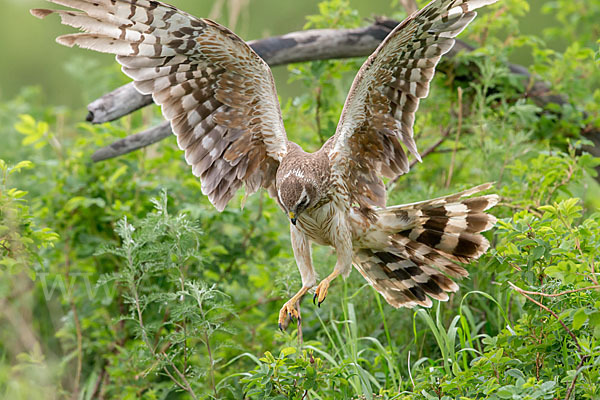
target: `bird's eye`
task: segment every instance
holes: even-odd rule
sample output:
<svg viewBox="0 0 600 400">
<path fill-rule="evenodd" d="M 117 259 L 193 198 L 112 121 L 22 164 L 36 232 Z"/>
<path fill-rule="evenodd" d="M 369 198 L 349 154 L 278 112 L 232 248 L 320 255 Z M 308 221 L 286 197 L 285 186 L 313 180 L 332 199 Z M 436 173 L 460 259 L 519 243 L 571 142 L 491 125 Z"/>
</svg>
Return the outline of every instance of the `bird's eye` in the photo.
<svg viewBox="0 0 600 400">
<path fill-rule="evenodd" d="M 308 198 L 306 197 L 304 197 L 302 201 L 298 204 L 298 208 L 302 209 L 303 208 L 307 206 L 308 204 Z"/>
</svg>

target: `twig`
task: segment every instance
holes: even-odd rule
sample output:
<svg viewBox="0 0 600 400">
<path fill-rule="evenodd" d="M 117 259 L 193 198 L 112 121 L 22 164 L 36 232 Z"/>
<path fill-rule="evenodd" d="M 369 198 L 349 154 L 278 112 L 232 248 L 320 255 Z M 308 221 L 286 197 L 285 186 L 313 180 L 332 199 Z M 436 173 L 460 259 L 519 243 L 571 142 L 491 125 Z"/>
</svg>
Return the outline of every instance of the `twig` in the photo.
<svg viewBox="0 0 600 400">
<path fill-rule="evenodd" d="M 320 86 L 319 85 L 316 89 L 316 103 L 315 120 L 317 133 L 320 140 L 321 145 L 325 144 L 325 139 L 323 136 L 321 126 L 321 120 L 320 113 L 322 105 L 321 100 L 322 90 Z"/>
<path fill-rule="evenodd" d="M 297 309 L 298 315 L 297 322 L 298 338 L 297 336 L 298 342 L 298 347 L 301 348 L 303 343 L 303 334 L 301 320 L 301 305 L 302 299 L 301 297 L 298 301 L 297 305 Z"/>
<path fill-rule="evenodd" d="M 135 282 L 131 281 L 129 283 L 129 290 L 134 294 L 135 305 L 138 317 L 138 322 L 142 335 L 143 340 L 151 353 L 156 359 L 161 357 L 166 360 L 182 380 L 182 382 L 175 378 L 168 368 L 164 367 L 162 369 L 176 385 L 183 390 L 188 392 L 194 400 L 198 398 L 184 375 L 180 372 L 170 358 L 162 351 L 161 353 L 157 353 L 147 335 L 143 320 L 143 315 L 141 310 L 139 297 Z M 127 253 L 129 265 L 133 265 L 132 254 Z"/>
<path fill-rule="evenodd" d="M 463 116 L 463 103 L 462 99 L 463 91 L 461 87 L 458 87 L 458 125 L 456 133 L 455 143 L 454 146 L 454 150 L 452 154 L 451 161 L 449 169 L 445 187 L 449 188 L 451 181 L 453 173 L 455 162 L 456 155 L 456 151 L 458 147 L 460 135 L 462 130 Z"/>
<path fill-rule="evenodd" d="M 526 291 L 518 287 L 509 281 L 508 284 L 515 290 L 521 294 L 526 298 L 535 304 L 542 308 L 553 316 L 563 327 L 573 339 L 578 349 L 581 356 L 584 357 L 582 353 L 583 351 L 578 341 L 576 336 L 574 334 L 559 317 L 557 314 L 546 306 L 534 299 L 529 296 Z"/>
<path fill-rule="evenodd" d="M 503 200 L 506 200 L 498 203 L 497 206 L 500 206 L 518 210 L 521 211 L 521 210 L 525 210 L 539 218 L 540 218 L 544 215 L 543 214 L 533 207 L 527 206 L 522 206 L 514 204 L 513 204 L 511 199 L 504 197 L 503 196 Z"/>
<path fill-rule="evenodd" d="M 553 311 L 534 300 L 526 294 L 539 295 L 545 297 L 556 297 L 568 294 L 587 290 L 600 289 L 600 285 L 596 285 L 588 287 L 565 291 L 554 294 L 548 294 L 539 292 L 529 291 L 519 288 L 510 282 L 509 285 L 528 299 L 552 314 L 561 324 L 567 331 L 574 340 L 580 352 L 582 350 L 575 336 L 566 326 Z M 566 394 L 565 400 L 569 400 L 570 397 L 574 389 L 576 381 L 584 363 L 588 360 L 589 356 L 581 354 L 581 359 L 578 365 L 574 376 Z"/>
<path fill-rule="evenodd" d="M 527 291 L 523 289 L 519 289 L 520 292 L 523 293 L 534 295 L 539 295 L 545 297 L 557 297 L 572 293 L 596 289 L 600 289 L 600 285 L 593 285 L 595 286 L 591 286 L 583 288 L 570 290 L 554 294 L 548 294 L 539 292 Z"/>
<path fill-rule="evenodd" d="M 209 358 L 210 367 L 209 371 L 211 382 L 211 386 L 215 395 L 216 399 L 218 396 L 216 389 L 214 371 L 214 360 L 210 344 L 210 338 L 206 329 L 204 331 L 204 343 L 207 349 L 207 353 Z M 203 307 L 202 301 L 198 297 L 197 302 L 200 314 L 203 320 L 207 320 L 207 314 Z"/>
<path fill-rule="evenodd" d="M 70 246 L 71 242 L 70 233 L 72 226 L 67 229 L 69 233 L 65 241 L 64 256 L 65 254 L 65 277 L 69 290 L 69 302 L 72 313 L 76 331 L 77 349 L 77 362 L 76 373 L 72 396 L 73 400 L 77 400 L 79 397 L 79 392 L 82 369 L 83 356 L 82 343 L 82 333 L 81 326 L 72 292 L 72 287 L 69 282 L 70 282 Z"/>
<path fill-rule="evenodd" d="M 595 268 L 595 263 L 593 260 L 590 262 L 591 272 L 590 278 L 597 286 L 598 282 L 598 281 L 595 275 L 596 275 Z"/>
<path fill-rule="evenodd" d="M 103 379 L 104 380 L 106 373 L 106 366 L 107 365 L 103 364 L 99 375 L 92 391 L 91 397 L 89 397 L 93 399 L 96 398 L 99 394 L 101 387 Z"/>
<path fill-rule="evenodd" d="M 191 395 L 194 400 L 197 400 L 197 397 L 190 384 L 184 374 L 182 374 L 173 362 L 167 355 L 166 353 L 162 352 L 161 355 L 169 364 L 174 370 L 180 378 L 185 383 L 182 384 L 174 378 L 167 368 L 162 368 L 172 380 Z"/>
<path fill-rule="evenodd" d="M 214 360 L 210 344 L 210 340 L 208 334 L 209 333 L 205 330 L 204 334 L 205 336 L 205 344 L 206 346 L 210 364 L 210 370 L 211 385 L 216 399 L 218 396 L 215 383 L 214 368 Z"/>
<path fill-rule="evenodd" d="M 576 369 L 575 374 L 571 383 L 567 391 L 565 398 L 565 400 L 569 400 L 570 397 L 574 389 L 576 381 L 583 365 L 588 359 L 589 357 L 586 355 L 582 357 L 582 358 Z"/>
<path fill-rule="evenodd" d="M 423 159 L 435 151 L 445 140 L 448 136 L 451 131 L 447 128 L 442 132 L 442 136 L 432 145 L 421 154 L 421 159 Z M 390 189 L 400 178 L 404 174 L 400 174 L 397 176 L 386 185 L 386 189 Z M 409 168 L 411 169 L 419 162 L 415 159 L 410 163 Z"/>
</svg>

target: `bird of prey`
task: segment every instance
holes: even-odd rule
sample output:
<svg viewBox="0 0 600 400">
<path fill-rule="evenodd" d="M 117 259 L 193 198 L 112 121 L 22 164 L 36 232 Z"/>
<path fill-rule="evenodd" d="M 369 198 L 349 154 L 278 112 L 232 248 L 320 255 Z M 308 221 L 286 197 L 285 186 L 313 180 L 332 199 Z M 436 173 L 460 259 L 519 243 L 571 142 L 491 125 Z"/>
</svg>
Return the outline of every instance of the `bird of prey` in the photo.
<svg viewBox="0 0 600 400">
<path fill-rule="evenodd" d="M 371 285 L 394 307 L 432 306 L 432 299 L 445 300 L 459 287 L 452 279 L 469 275 L 461 265 L 479 257 L 488 249 L 489 243 L 480 233 L 491 228 L 497 220 L 483 211 L 498 203 L 497 195 L 470 196 L 490 188 L 488 184 L 442 198 L 404 205 L 386 206 L 386 191 L 382 177 L 395 177 L 409 171 L 408 152 L 421 162 L 413 136 L 414 117 L 421 98 L 426 97 L 438 60 L 454 46 L 454 38 L 477 16 L 474 10 L 497 0 L 435 0 L 400 23 L 385 39 L 360 68 L 348 94 L 335 134 L 316 152 L 309 153 L 287 139 L 273 78 L 269 66 L 235 33 L 213 21 L 193 16 L 161 2 L 148 0 L 48 0 L 80 11 L 35 9 L 31 13 L 41 18 L 53 13 L 60 15 L 63 23 L 85 31 L 58 37 L 59 43 L 113 54 L 141 93 L 150 94 L 161 107 L 194 174 L 200 178 L 202 191 L 220 212 L 241 186 L 250 194 L 264 187 L 289 218 L 292 248 L 302 280 L 302 288 L 280 309 L 279 326 L 285 328 L 291 319 L 298 318 L 299 301 L 317 282 L 311 256 L 311 243 L 334 247 L 338 257 L 333 272 L 316 286 L 313 301 L 323 302 L 332 281 L 339 275 L 347 277 L 354 266 Z"/>
</svg>

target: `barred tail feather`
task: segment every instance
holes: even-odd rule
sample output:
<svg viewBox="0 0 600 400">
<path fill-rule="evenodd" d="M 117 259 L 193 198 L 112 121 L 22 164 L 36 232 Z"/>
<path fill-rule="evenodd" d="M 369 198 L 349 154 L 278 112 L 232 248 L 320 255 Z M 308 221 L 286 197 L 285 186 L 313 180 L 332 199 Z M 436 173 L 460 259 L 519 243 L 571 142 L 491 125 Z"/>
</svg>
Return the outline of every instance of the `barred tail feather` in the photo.
<svg viewBox="0 0 600 400">
<path fill-rule="evenodd" d="M 378 211 L 379 218 L 378 229 L 386 233 L 386 241 L 378 246 L 371 243 L 370 248 L 363 248 L 357 251 L 354 256 L 355 266 L 370 284 L 383 295 L 388 303 L 395 307 L 413 307 L 417 305 L 430 307 L 433 299 L 444 301 L 448 299 L 448 292 L 458 291 L 458 285 L 449 278 L 464 278 L 469 274 L 458 262 L 467 263 L 480 257 L 489 247 L 489 242 L 480 233 L 492 228 L 496 221 L 495 216 L 483 212 L 496 204 L 500 198 L 496 195 L 488 195 L 464 199 L 466 197 L 491 188 L 492 184 L 486 184 L 455 194 L 422 202 L 390 207 Z M 372 237 L 381 237 L 380 233 Z"/>
</svg>

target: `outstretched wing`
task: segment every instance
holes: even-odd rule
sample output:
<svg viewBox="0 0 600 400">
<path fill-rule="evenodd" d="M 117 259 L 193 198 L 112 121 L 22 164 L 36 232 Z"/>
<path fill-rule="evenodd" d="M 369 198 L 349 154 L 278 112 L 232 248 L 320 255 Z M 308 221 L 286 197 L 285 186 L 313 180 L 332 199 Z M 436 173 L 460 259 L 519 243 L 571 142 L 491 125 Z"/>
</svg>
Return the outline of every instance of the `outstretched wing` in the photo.
<svg viewBox="0 0 600 400">
<path fill-rule="evenodd" d="M 250 194 L 263 187 L 273 191 L 275 173 L 280 161 L 287 151 L 287 142 L 273 78 L 269 67 L 242 39 L 226 28 L 210 20 L 197 18 L 161 2 L 144 0 L 48 0 L 80 11 L 32 9 L 32 15 L 42 18 L 52 13 L 60 14 L 63 24 L 79 28 L 86 32 L 61 36 L 56 41 L 67 46 L 76 45 L 102 52 L 115 54 L 125 73 L 134 79 L 135 87 L 144 94 L 152 94 L 154 101 L 161 106 L 163 114 L 170 122 L 181 149 L 185 150 L 185 159 L 192 167 L 193 173 L 201 178 L 203 191 L 220 212 L 243 183 Z"/>
<path fill-rule="evenodd" d="M 345 183 L 351 196 L 352 203 L 357 203 L 362 207 L 385 206 L 386 194 L 381 176 L 392 177 L 408 172 L 409 166 L 407 155 L 400 143 L 420 161 L 419 155 L 413 137 L 414 116 L 421 99 L 427 96 L 436 66 L 442 55 L 449 51 L 455 43 L 454 39 L 477 15 L 473 10 L 498 0 L 434 0 L 425 7 L 407 18 L 392 31 L 362 66 L 355 79 L 346 100 L 335 135 L 328 144 L 333 173 Z"/>
</svg>

